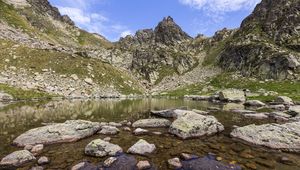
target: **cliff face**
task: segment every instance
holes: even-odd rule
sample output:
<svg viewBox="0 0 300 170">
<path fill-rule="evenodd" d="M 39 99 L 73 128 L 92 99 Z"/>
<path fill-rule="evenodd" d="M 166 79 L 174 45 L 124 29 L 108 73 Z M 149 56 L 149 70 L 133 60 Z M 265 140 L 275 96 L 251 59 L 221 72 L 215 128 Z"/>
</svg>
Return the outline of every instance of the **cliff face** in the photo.
<svg viewBox="0 0 300 170">
<path fill-rule="evenodd" d="M 242 22 L 241 27 L 233 36 L 224 50 L 219 56 L 218 63 L 223 69 L 231 71 L 241 71 L 242 74 L 248 76 L 253 76 L 261 78 L 284 79 L 298 79 L 300 71 L 300 57 L 299 53 L 300 49 L 300 0 L 264 0 L 259 4 L 258 4 L 253 13 Z"/>
</svg>

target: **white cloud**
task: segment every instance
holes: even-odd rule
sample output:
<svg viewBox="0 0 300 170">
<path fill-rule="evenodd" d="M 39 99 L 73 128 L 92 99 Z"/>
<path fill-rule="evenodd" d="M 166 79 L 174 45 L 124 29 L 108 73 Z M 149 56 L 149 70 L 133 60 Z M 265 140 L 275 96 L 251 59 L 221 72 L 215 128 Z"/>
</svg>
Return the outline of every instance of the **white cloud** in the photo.
<svg viewBox="0 0 300 170">
<path fill-rule="evenodd" d="M 120 37 L 125 37 L 129 35 L 133 35 L 132 31 L 128 30 L 123 31 L 120 35 Z"/>
<path fill-rule="evenodd" d="M 201 9 L 206 10 L 211 12 L 220 13 L 236 11 L 243 9 L 247 9 L 248 10 L 252 9 L 255 5 L 261 1 L 262 0 L 179 0 L 182 4 L 191 6 L 192 7 L 197 9 Z"/>
<path fill-rule="evenodd" d="M 69 7 L 58 7 L 60 12 L 65 15 L 67 15 L 75 22 L 81 24 L 87 24 L 91 22 L 91 16 L 88 15 L 84 13 L 81 9 Z"/>
</svg>

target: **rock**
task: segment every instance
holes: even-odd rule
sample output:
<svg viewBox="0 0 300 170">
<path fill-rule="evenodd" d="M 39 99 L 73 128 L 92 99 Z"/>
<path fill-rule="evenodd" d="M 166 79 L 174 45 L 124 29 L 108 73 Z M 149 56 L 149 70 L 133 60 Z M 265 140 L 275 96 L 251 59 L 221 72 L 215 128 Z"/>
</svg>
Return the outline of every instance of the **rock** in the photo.
<svg viewBox="0 0 300 170">
<path fill-rule="evenodd" d="M 221 101 L 236 102 L 242 102 L 246 101 L 245 95 L 243 91 L 242 90 L 232 89 L 228 89 L 224 90 L 219 93 L 219 97 Z"/>
<path fill-rule="evenodd" d="M 139 161 L 137 165 L 136 165 L 139 170 L 145 170 L 151 168 L 151 163 L 150 165 L 149 161 L 145 160 L 147 161 Z"/>
<path fill-rule="evenodd" d="M 280 158 L 279 161 L 280 163 L 288 165 L 293 165 L 296 164 L 292 161 L 294 160 L 292 160 L 287 157 L 284 156 Z"/>
<path fill-rule="evenodd" d="M 243 104 L 246 106 L 247 106 L 262 107 L 266 105 L 266 104 L 258 100 L 248 100 Z"/>
<path fill-rule="evenodd" d="M 145 155 L 150 154 L 154 152 L 156 148 L 154 144 L 150 144 L 146 141 L 142 139 L 140 139 L 140 140 L 128 149 L 128 153 L 143 155 Z"/>
<path fill-rule="evenodd" d="M 2 167 L 12 167 L 10 166 L 18 167 L 30 162 L 35 161 L 36 159 L 32 153 L 31 153 L 27 150 L 22 150 L 20 151 L 16 151 L 6 156 L 1 160 L 0 165 Z"/>
<path fill-rule="evenodd" d="M 91 141 L 85 148 L 85 154 L 91 156 L 100 157 L 104 157 L 108 155 L 110 156 L 114 156 L 118 153 L 119 153 L 123 152 L 122 148 L 119 146 L 105 141 L 100 139 L 98 139 Z"/>
<path fill-rule="evenodd" d="M 151 111 L 151 114 L 162 117 L 169 118 L 173 118 L 174 116 L 174 110 L 173 109 L 169 109 L 169 110 L 153 111 Z"/>
<path fill-rule="evenodd" d="M 102 126 L 102 128 L 100 132 L 98 132 L 99 134 L 108 135 L 114 135 L 118 134 L 120 130 L 118 128 L 111 126 Z"/>
<path fill-rule="evenodd" d="M 24 147 L 24 151 L 25 150 L 31 151 L 33 147 L 32 145 L 27 145 Z"/>
<path fill-rule="evenodd" d="M 122 124 L 121 123 L 109 122 L 108 125 L 111 126 L 118 127 L 122 127 Z"/>
<path fill-rule="evenodd" d="M 182 166 L 181 162 L 179 158 L 171 158 L 173 159 L 169 159 L 168 162 L 169 167 L 173 169 L 178 169 L 182 167 Z"/>
<path fill-rule="evenodd" d="M 193 159 L 185 161 L 182 161 L 182 170 L 241 170 L 242 168 L 236 165 L 226 165 L 216 160 L 216 158 L 210 155 L 203 158 Z"/>
<path fill-rule="evenodd" d="M 136 164 L 137 166 L 137 160 L 132 156 L 125 154 L 121 154 L 114 158 L 118 159 L 117 160 L 113 162 L 113 164 L 108 167 L 102 167 L 106 170 L 137 170 Z M 102 168 L 98 168 L 97 170 L 101 169 Z"/>
<path fill-rule="evenodd" d="M 286 109 L 285 105 L 281 104 L 282 105 L 269 105 L 268 108 L 280 111 L 284 111 Z"/>
<path fill-rule="evenodd" d="M 196 112 L 187 110 L 177 109 L 173 111 L 174 113 L 174 118 L 178 118 L 183 116 L 187 114 L 198 114 Z"/>
<path fill-rule="evenodd" d="M 77 75 L 76 74 L 72 74 L 70 77 L 74 80 L 77 81 L 79 79 Z"/>
<path fill-rule="evenodd" d="M 79 163 L 72 167 L 71 170 L 98 170 L 100 169 L 96 166 L 95 166 L 88 162 L 82 162 L 80 163 Z"/>
<path fill-rule="evenodd" d="M 198 156 L 190 154 L 184 153 L 182 153 L 181 156 L 182 159 L 185 160 L 189 160 L 199 158 Z"/>
<path fill-rule="evenodd" d="M 44 165 L 49 163 L 50 161 L 48 157 L 42 156 L 44 157 L 39 158 L 38 161 L 39 166 L 40 165 Z"/>
<path fill-rule="evenodd" d="M 280 125 L 281 124 L 267 124 L 258 126 L 254 125 L 249 125 L 244 127 L 240 127 L 233 130 L 231 134 L 232 137 L 238 138 L 244 140 L 248 142 L 256 145 L 260 145 L 268 147 L 275 149 L 279 149 L 294 152 L 300 152 L 300 122 L 295 122 L 291 123 L 288 123 Z"/>
<path fill-rule="evenodd" d="M 112 139 L 109 137 L 107 137 L 103 139 L 104 141 L 108 142 Z"/>
<path fill-rule="evenodd" d="M 294 103 L 292 99 L 286 96 L 280 96 L 276 98 L 275 102 L 278 103 L 288 105 L 293 105 Z"/>
<path fill-rule="evenodd" d="M 30 151 L 35 154 L 39 154 L 42 153 L 43 149 L 44 149 L 44 145 L 43 144 L 40 144 L 33 146 L 32 150 Z"/>
<path fill-rule="evenodd" d="M 11 101 L 14 99 L 11 95 L 0 91 L 0 102 L 4 102 Z"/>
<path fill-rule="evenodd" d="M 164 127 L 168 127 L 172 124 L 171 123 L 169 120 L 165 119 L 141 119 L 143 120 L 139 120 L 133 123 L 132 126 L 136 128 L 136 127 L 145 128 L 151 128 Z"/>
<path fill-rule="evenodd" d="M 130 132 L 132 130 L 128 127 L 124 127 L 123 130 L 126 131 Z"/>
<path fill-rule="evenodd" d="M 170 127 L 169 132 L 183 139 L 185 139 L 193 137 L 200 137 L 206 135 L 211 135 L 220 132 L 224 130 L 224 126 L 220 123 L 218 121 L 215 117 L 211 116 L 205 116 L 194 113 L 190 113 L 175 120 Z"/>
<path fill-rule="evenodd" d="M 117 158 L 115 157 L 111 157 L 105 160 L 103 165 L 105 166 L 103 167 L 108 167 L 112 166 L 115 161 L 117 161 Z"/>
<path fill-rule="evenodd" d="M 204 115 L 208 115 L 210 113 L 208 112 L 200 110 L 194 109 L 192 111 L 198 114 Z"/>
<path fill-rule="evenodd" d="M 273 112 L 269 114 L 269 118 L 271 118 L 277 120 L 284 121 L 288 121 L 288 119 L 292 117 L 291 115 L 281 112 Z"/>
<path fill-rule="evenodd" d="M 81 120 L 70 120 L 63 123 L 59 123 L 51 125 L 41 127 L 30 130 L 21 135 L 14 140 L 13 143 L 14 144 L 21 147 L 24 146 L 28 145 L 45 144 L 50 144 L 68 142 L 74 142 L 79 140 L 90 136 L 96 133 L 100 128 L 99 123 Z"/>
<path fill-rule="evenodd" d="M 257 112 L 249 110 L 238 109 L 234 109 L 230 111 L 233 111 L 231 112 L 242 114 L 254 114 Z"/>
<path fill-rule="evenodd" d="M 84 79 L 85 83 L 87 83 L 89 85 L 93 85 L 93 80 L 91 78 L 88 78 Z"/>
<path fill-rule="evenodd" d="M 289 114 L 295 117 L 296 116 L 300 116 L 300 105 L 295 105 L 297 106 L 291 106 L 288 111 L 288 115 Z"/>
<path fill-rule="evenodd" d="M 149 131 L 144 129 L 138 128 L 134 130 L 133 133 L 133 134 L 138 135 L 143 135 L 148 133 Z"/>
<path fill-rule="evenodd" d="M 40 166 L 36 166 L 34 167 L 33 167 L 29 170 L 44 170 L 44 167 Z"/>
<path fill-rule="evenodd" d="M 244 114 L 243 116 L 247 118 L 258 119 L 267 119 L 270 117 L 264 113 L 257 113 L 255 114 Z"/>
</svg>

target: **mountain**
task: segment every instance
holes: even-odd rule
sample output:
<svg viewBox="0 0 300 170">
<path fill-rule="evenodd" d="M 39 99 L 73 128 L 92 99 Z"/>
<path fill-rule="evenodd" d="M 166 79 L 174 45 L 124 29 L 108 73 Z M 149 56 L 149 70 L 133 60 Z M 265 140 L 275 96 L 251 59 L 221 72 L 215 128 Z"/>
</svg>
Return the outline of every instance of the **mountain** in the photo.
<svg viewBox="0 0 300 170">
<path fill-rule="evenodd" d="M 299 79 L 300 67 L 300 0 L 264 0 L 255 8 L 254 12 L 243 21 L 240 28 L 232 37 L 228 44 L 219 56 L 218 61 L 219 66 L 228 71 L 240 71 L 245 76 L 252 76 L 264 79 L 278 79 L 282 80 L 287 79 Z"/>
</svg>

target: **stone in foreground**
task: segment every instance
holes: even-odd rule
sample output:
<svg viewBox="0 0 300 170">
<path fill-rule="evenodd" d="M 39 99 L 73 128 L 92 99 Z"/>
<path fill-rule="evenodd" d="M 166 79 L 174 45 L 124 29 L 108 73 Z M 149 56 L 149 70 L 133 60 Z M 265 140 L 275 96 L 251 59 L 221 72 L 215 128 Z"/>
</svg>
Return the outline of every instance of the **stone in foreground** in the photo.
<svg viewBox="0 0 300 170">
<path fill-rule="evenodd" d="M 224 130 L 224 127 L 215 117 L 211 116 L 206 116 L 193 113 L 194 114 L 190 113 L 181 117 L 174 121 L 170 127 L 169 132 L 183 139 L 191 138 L 196 137 L 200 137 L 206 135 L 211 135 L 220 132 Z"/>
<path fill-rule="evenodd" d="M 99 124 L 94 122 L 87 121 L 81 120 L 70 120 L 63 123 L 59 123 L 47 126 L 36 128 L 28 131 L 16 138 L 13 142 L 13 144 L 19 146 L 19 147 L 23 147 L 27 145 L 46 144 L 62 143 L 69 142 L 74 142 L 87 137 L 91 136 L 97 132 L 100 128 Z"/>
<path fill-rule="evenodd" d="M 0 164 L 0 168 L 3 167 L 17 167 L 21 166 L 25 164 L 33 161 L 36 160 L 36 159 L 33 154 L 26 150 L 22 150 L 20 151 L 16 151 L 8 155 L 1 160 Z"/>
<path fill-rule="evenodd" d="M 117 145 L 110 143 L 100 139 L 98 139 L 91 141 L 85 148 L 85 154 L 88 155 L 98 157 L 104 157 L 109 155 L 110 156 L 114 156 L 118 153 L 122 153 L 123 151 L 121 147 Z"/>
<path fill-rule="evenodd" d="M 242 102 L 246 101 L 245 95 L 243 91 L 242 90 L 234 89 L 228 89 L 224 90 L 219 93 L 219 97 L 221 101 L 236 102 Z"/>
<path fill-rule="evenodd" d="M 154 144 L 150 144 L 146 141 L 142 139 L 140 139 L 140 140 L 128 149 L 128 153 L 136 154 L 141 155 L 145 155 L 150 154 L 154 152 L 156 148 Z"/>
<path fill-rule="evenodd" d="M 139 120 L 133 123 L 132 126 L 136 128 L 136 127 L 143 128 L 151 128 L 164 127 L 168 127 L 172 124 L 171 123 L 169 120 L 165 119 L 143 119 Z"/>
<path fill-rule="evenodd" d="M 244 127 L 240 127 L 233 130 L 231 134 L 232 137 L 238 138 L 253 144 L 258 145 L 264 146 L 275 149 L 279 149 L 292 152 L 300 152 L 300 122 L 295 122 L 291 123 L 288 123 L 280 125 L 281 124 L 267 124 L 258 126 L 256 125 L 249 125 Z"/>
</svg>

